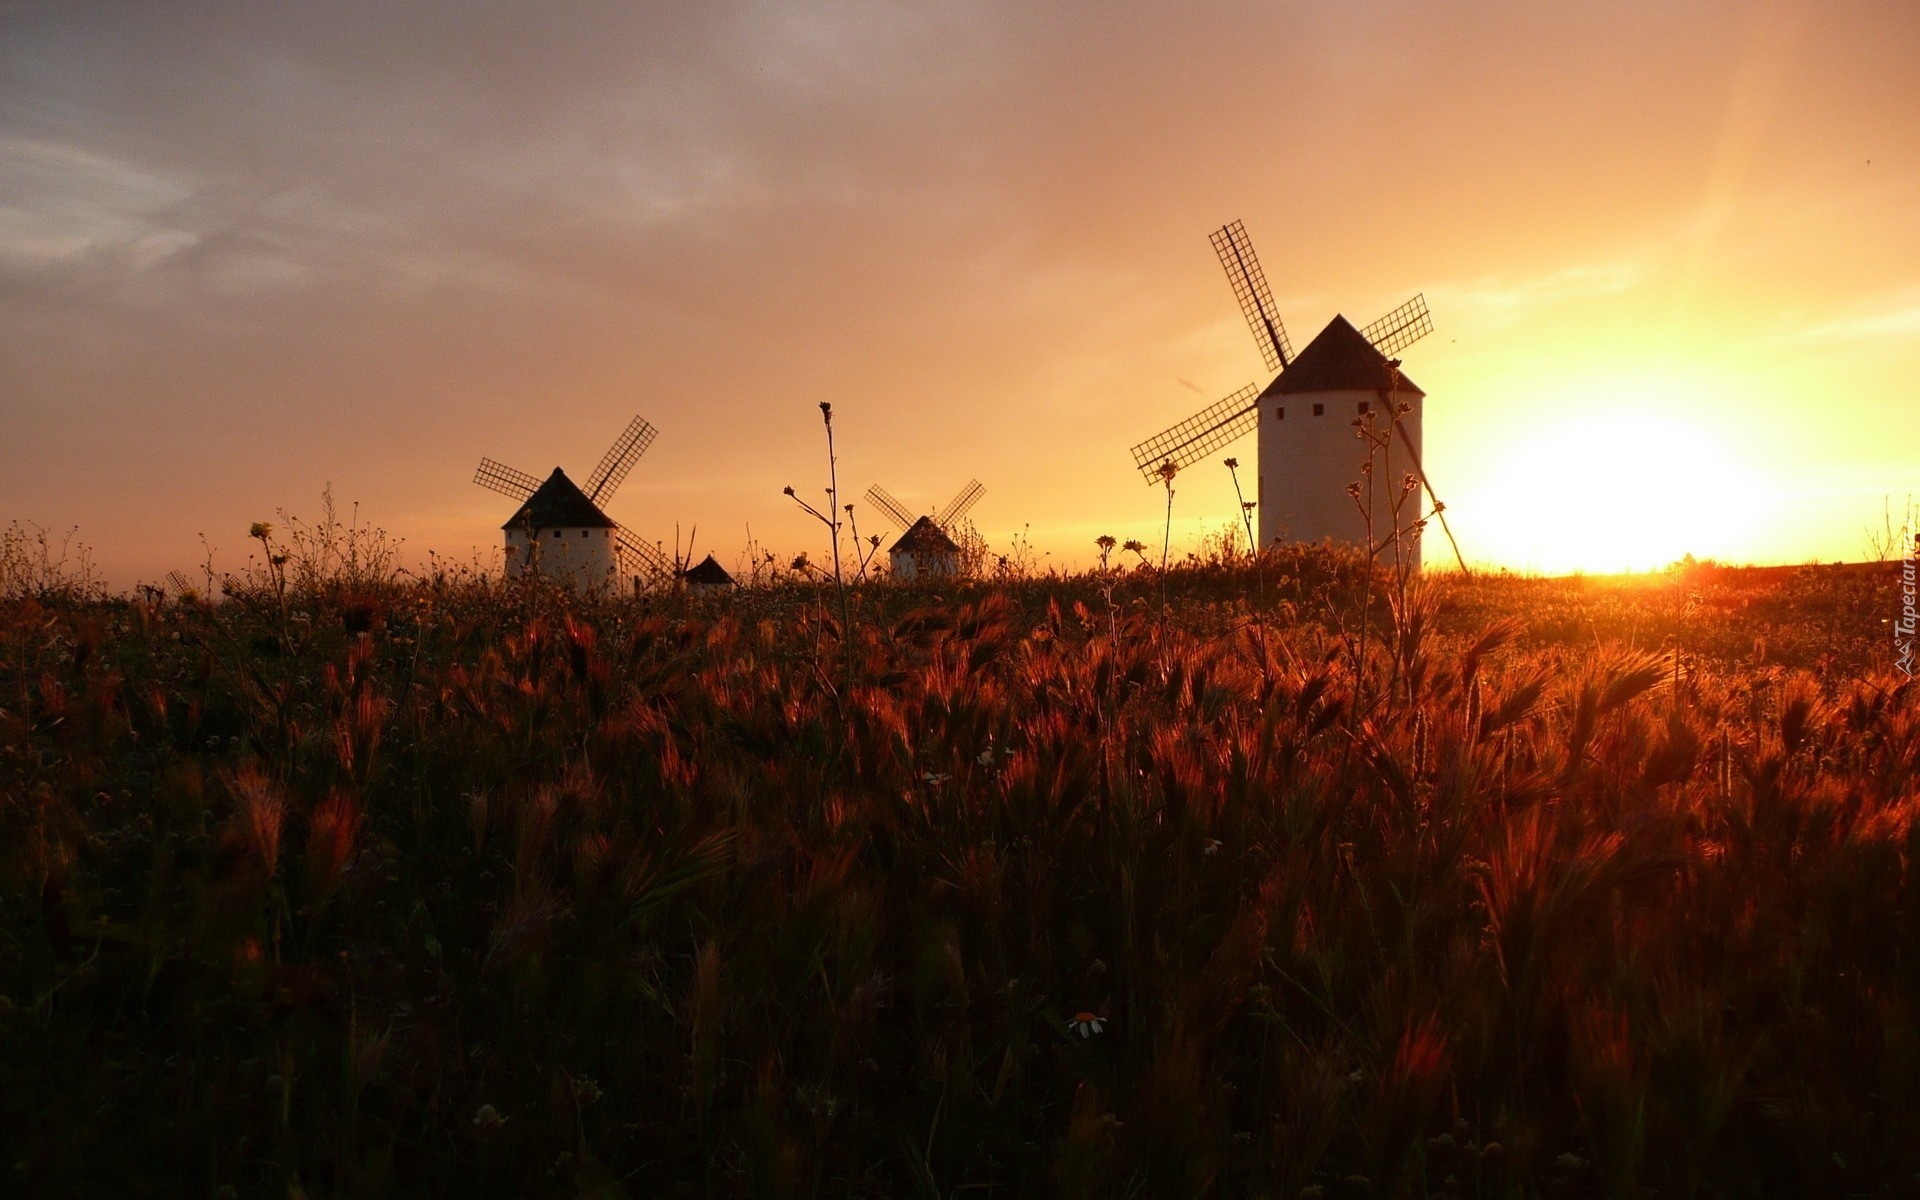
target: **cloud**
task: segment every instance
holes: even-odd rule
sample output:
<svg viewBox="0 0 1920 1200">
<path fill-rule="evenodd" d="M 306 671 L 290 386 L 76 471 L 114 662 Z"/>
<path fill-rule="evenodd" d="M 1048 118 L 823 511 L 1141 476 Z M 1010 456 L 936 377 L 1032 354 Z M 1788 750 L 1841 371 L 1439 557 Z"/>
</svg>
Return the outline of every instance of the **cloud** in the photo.
<svg viewBox="0 0 1920 1200">
<path fill-rule="evenodd" d="M 231 304 L 273 295 L 410 291 L 447 283 L 632 301 L 676 265 L 683 280 L 703 256 L 770 255 L 802 229 L 812 236 L 865 217 L 876 241 L 921 218 L 967 222 L 980 210 L 964 198 L 996 186 L 969 161 L 963 125 L 988 78 L 1000 28 L 982 5 L 952 0 L 904 8 L 877 0 L 804 0 L 679 8 L 584 2 L 562 22 L 495 8 L 422 0 L 404 17 L 200 3 L 171 12 L 24 22 L 0 52 L 0 288 L 92 307 L 103 304 L 218 321 Z"/>
<path fill-rule="evenodd" d="M 1890 293 L 1869 309 L 1831 319 L 1805 328 L 1799 335 L 1801 339 L 1811 341 L 1835 341 L 1920 340 L 1920 284 Z"/>
<path fill-rule="evenodd" d="M 42 138 L 0 135 L 0 228 L 0 278 L 18 271 L 38 272 L 102 256 L 120 257 L 128 269 L 144 270 L 193 241 L 168 228 L 155 215 L 182 201 L 192 189 L 174 176 L 142 169 L 124 160 L 85 147 Z"/>
<path fill-rule="evenodd" d="M 1502 330 L 1539 311 L 1569 303 L 1624 293 L 1643 283 L 1646 277 L 1644 267 L 1633 261 L 1577 265 L 1529 278 L 1513 279 L 1490 277 L 1477 280 L 1442 284 L 1427 291 L 1434 304 L 1447 310 L 1450 320 L 1459 320 L 1464 327 Z"/>
</svg>

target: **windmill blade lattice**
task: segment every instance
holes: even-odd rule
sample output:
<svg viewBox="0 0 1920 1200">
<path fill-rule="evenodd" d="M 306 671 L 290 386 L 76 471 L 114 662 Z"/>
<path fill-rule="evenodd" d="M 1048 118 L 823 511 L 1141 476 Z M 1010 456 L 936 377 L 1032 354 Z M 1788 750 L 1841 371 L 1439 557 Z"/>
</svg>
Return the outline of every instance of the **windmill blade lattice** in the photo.
<svg viewBox="0 0 1920 1200">
<path fill-rule="evenodd" d="M 645 575 L 657 580 L 671 578 L 675 571 L 673 562 L 658 548 L 642 540 L 625 527 L 615 524 L 615 544 L 625 570 L 631 575 Z"/>
<path fill-rule="evenodd" d="M 1386 358 L 1396 357 L 1398 352 L 1417 342 L 1432 332 L 1434 327 L 1422 293 L 1362 330 L 1362 334 Z"/>
<path fill-rule="evenodd" d="M 588 496 L 597 504 L 604 504 L 618 488 L 657 436 L 657 429 L 637 415 L 608 450 L 590 476 L 584 489 Z"/>
<path fill-rule="evenodd" d="M 1268 369 L 1272 371 L 1282 369 L 1291 361 L 1292 349 L 1265 276 L 1242 223 L 1235 221 L 1214 232 L 1210 238 Z"/>
<path fill-rule="evenodd" d="M 915 514 L 883 489 L 876 485 L 867 490 L 866 499 L 885 514 L 888 518 L 904 530 L 912 526 L 916 519 Z"/>
<path fill-rule="evenodd" d="M 1184 469 L 1253 430 L 1258 422 L 1258 386 L 1249 384 L 1177 425 L 1133 447 L 1132 452 L 1136 465 L 1149 484 L 1161 482 L 1163 465 L 1170 463 L 1176 469 Z"/>
<path fill-rule="evenodd" d="M 166 578 L 177 596 L 183 596 L 193 591 L 192 586 L 184 575 L 176 569 L 168 572 Z"/>
<path fill-rule="evenodd" d="M 934 519 L 935 524 L 950 532 L 951 526 L 968 512 L 978 501 L 984 493 L 984 487 L 976 480 L 971 480 Z"/>
<path fill-rule="evenodd" d="M 518 500 L 525 501 L 540 487 L 540 481 L 532 476 L 488 458 L 483 458 L 472 482 Z"/>
</svg>

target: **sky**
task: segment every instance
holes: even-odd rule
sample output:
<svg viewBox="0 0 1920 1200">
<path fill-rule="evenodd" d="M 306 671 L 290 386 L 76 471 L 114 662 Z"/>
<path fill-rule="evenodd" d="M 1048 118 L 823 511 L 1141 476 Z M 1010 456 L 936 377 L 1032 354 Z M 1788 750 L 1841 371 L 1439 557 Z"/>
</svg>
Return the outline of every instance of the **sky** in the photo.
<svg viewBox="0 0 1920 1200">
<path fill-rule="evenodd" d="M 1067 5 L 964 0 L 498 4 L 470 1 L 305 5 L 0 0 L 0 517 L 78 534 L 117 585 L 246 558 L 250 522 L 316 514 L 323 488 L 423 554 L 488 561 L 513 503 L 470 482 L 481 457 L 583 477 L 635 413 L 661 432 L 608 511 L 642 536 L 737 565 L 747 546 L 821 556 L 825 535 L 781 490 L 817 499 L 828 475 L 818 404 L 831 402 L 845 499 L 873 484 L 931 510 L 976 477 L 987 491 L 972 516 L 996 551 L 1063 568 L 1088 564 L 1100 534 L 1159 543 L 1167 498 L 1132 470 L 1128 446 L 1263 375 L 1259 356 L 1206 239 L 1224 221 L 1245 221 L 1297 346 L 1339 312 L 1361 325 L 1422 292 L 1437 330 L 1402 356 L 1426 396 L 1426 465 L 1469 562 L 1543 572 L 1660 566 L 1687 553 L 1741 563 L 1859 559 L 1884 509 L 1920 492 L 1920 7 L 1909 0 L 1611 0 Z M 1215 458 L 1175 481 L 1174 552 L 1235 521 L 1233 483 Z"/>
</svg>

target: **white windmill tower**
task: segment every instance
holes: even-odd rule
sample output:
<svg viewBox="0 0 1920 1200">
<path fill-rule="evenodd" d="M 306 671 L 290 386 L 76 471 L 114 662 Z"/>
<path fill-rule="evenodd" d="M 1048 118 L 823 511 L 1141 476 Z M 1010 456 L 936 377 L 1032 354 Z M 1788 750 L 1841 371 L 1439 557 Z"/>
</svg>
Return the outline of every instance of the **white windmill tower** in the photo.
<svg viewBox="0 0 1920 1200">
<path fill-rule="evenodd" d="M 1361 331 L 1337 314 L 1298 356 L 1293 353 L 1266 279 L 1241 222 L 1236 221 L 1212 233 L 1212 242 L 1269 370 L 1279 372 L 1263 390 L 1253 383 L 1131 449 L 1136 465 L 1150 484 L 1160 483 L 1169 470 L 1184 469 L 1257 428 L 1259 540 L 1263 548 L 1279 541 L 1332 541 L 1364 546 L 1376 556 L 1398 540 L 1391 506 L 1397 480 L 1409 468 L 1424 488 L 1445 531 L 1444 506 L 1432 490 L 1421 460 L 1424 391 L 1399 372 L 1397 354 L 1432 331 L 1432 321 L 1421 294 Z M 1384 470 L 1363 494 L 1370 496 L 1373 537 L 1369 545 L 1367 519 L 1348 491 L 1370 454 L 1353 425 L 1371 414 L 1382 432 L 1391 429 Z M 1403 555 L 1419 566 L 1419 538 L 1401 534 Z"/>
<path fill-rule="evenodd" d="M 951 576 L 959 570 L 960 548 L 956 536 L 957 524 L 985 493 L 978 480 L 972 480 L 937 514 L 916 514 L 877 485 L 869 488 L 865 497 L 905 531 L 888 550 L 892 577 L 903 582 L 932 576 Z"/>
<path fill-rule="evenodd" d="M 473 482 L 523 502 L 504 526 L 507 572 L 514 575 L 538 574 L 589 592 L 614 587 L 624 577 L 654 580 L 672 577 L 674 568 L 669 558 L 606 515 L 601 506 L 608 501 L 658 434 L 646 420 L 636 416 L 604 455 L 582 489 L 557 466 L 546 481 L 483 457 Z"/>
</svg>

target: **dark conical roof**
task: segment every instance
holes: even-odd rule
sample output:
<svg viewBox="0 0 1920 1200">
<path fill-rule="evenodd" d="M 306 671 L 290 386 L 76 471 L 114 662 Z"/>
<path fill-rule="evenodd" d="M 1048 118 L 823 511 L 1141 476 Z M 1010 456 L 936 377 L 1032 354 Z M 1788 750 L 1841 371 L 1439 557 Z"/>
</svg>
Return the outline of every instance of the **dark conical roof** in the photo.
<svg viewBox="0 0 1920 1200">
<path fill-rule="evenodd" d="M 562 469 L 556 467 L 551 475 L 522 505 L 504 525 L 502 529 L 613 528 L 617 525 L 568 478 Z"/>
<path fill-rule="evenodd" d="M 922 516 L 902 534 L 890 549 L 889 553 L 904 551 L 918 553 L 957 553 L 959 548 L 952 538 L 928 516 Z"/>
<path fill-rule="evenodd" d="M 1386 358 L 1343 316 L 1337 314 L 1306 348 L 1302 350 L 1262 394 L 1262 400 L 1269 396 L 1334 391 L 1387 391 L 1392 384 Z M 1398 380 L 1398 392 L 1423 397 L 1425 392 L 1402 373 Z"/>
<path fill-rule="evenodd" d="M 683 577 L 689 584 L 712 586 L 726 586 L 734 583 L 731 575 L 709 554 L 703 561 L 683 573 Z"/>
</svg>

